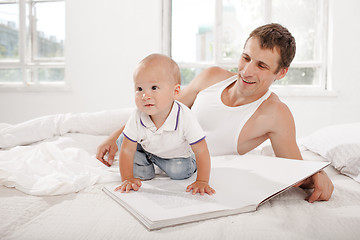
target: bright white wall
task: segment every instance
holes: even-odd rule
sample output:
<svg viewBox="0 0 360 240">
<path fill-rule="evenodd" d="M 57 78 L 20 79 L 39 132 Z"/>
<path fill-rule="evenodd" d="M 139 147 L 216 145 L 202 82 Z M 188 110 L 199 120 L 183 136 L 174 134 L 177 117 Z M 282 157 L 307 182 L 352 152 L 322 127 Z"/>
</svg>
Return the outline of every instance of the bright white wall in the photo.
<svg viewBox="0 0 360 240">
<path fill-rule="evenodd" d="M 356 122 L 360 122 L 360 76 L 359 69 L 360 47 L 359 41 L 360 35 L 360 28 L 358 24 L 360 21 L 360 15 L 357 10 L 360 9 L 360 1 L 356 0 L 346 0 L 340 1 L 334 0 L 330 0 L 330 26 L 331 32 L 329 36 L 330 40 L 329 52 L 328 54 L 330 59 L 329 76 L 332 81 L 332 90 L 336 92 L 336 96 L 320 97 L 284 97 L 282 98 L 288 105 L 293 113 L 296 122 L 297 132 L 299 137 L 305 136 L 322 127 L 336 124 Z"/>
<path fill-rule="evenodd" d="M 44 93 L 40 92 L 0 92 L 0 122 L 16 123 L 37 117 L 49 114 L 72 112 L 89 112 L 133 106 L 132 73 L 138 61 L 150 53 L 161 51 L 161 0 L 133 0 L 129 1 L 107 0 L 72 0 L 67 2 L 66 71 L 66 79 L 71 83 L 70 91 Z M 333 90 L 337 92 L 337 96 L 317 97 L 282 97 L 293 112 L 299 136 L 306 136 L 320 127 L 339 123 L 360 122 L 360 78 L 358 70 L 360 51 L 358 40 L 360 36 L 360 28 L 356 25 L 360 20 L 360 16 L 357 12 L 360 7 L 360 0 L 346 0 L 340 1 L 330 0 L 331 14 L 330 26 L 332 30 L 330 36 L 331 47 L 329 53 L 331 64 L 329 75 L 333 81 Z"/>
<path fill-rule="evenodd" d="M 66 79 L 70 84 L 70 91 L 32 92 L 8 92 L 0 91 L 0 122 L 17 123 L 40 116 L 57 113 L 98 111 L 123 107 L 134 106 L 132 74 L 137 63 L 148 54 L 161 51 L 161 0 L 133 0 L 129 1 L 109 0 L 71 0 L 66 2 Z"/>
</svg>

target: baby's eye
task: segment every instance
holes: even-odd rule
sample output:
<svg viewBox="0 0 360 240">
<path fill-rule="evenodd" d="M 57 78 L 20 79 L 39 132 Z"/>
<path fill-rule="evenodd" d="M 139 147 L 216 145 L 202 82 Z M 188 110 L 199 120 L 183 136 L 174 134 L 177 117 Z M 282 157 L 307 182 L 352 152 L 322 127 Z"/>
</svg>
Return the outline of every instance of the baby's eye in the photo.
<svg viewBox="0 0 360 240">
<path fill-rule="evenodd" d="M 159 88 L 156 86 L 152 86 L 151 90 L 152 89 L 153 90 L 157 90 Z"/>
<path fill-rule="evenodd" d="M 141 87 L 137 87 L 136 91 L 142 91 L 142 88 Z"/>
</svg>

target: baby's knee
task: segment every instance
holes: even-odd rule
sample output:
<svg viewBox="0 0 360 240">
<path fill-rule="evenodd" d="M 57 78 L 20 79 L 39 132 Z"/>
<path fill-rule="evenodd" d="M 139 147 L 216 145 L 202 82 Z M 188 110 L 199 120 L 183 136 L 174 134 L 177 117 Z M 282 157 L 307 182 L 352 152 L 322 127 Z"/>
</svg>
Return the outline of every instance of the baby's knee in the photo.
<svg viewBox="0 0 360 240">
<path fill-rule="evenodd" d="M 133 173 L 134 177 L 139 178 L 143 180 L 149 180 L 155 177 L 155 171 L 153 163 L 147 159 L 145 153 L 137 151 L 135 153 L 133 165 Z"/>
<path fill-rule="evenodd" d="M 135 178 L 139 178 L 142 180 L 150 180 L 154 178 L 155 176 L 155 172 L 154 167 L 151 163 L 151 165 L 143 166 L 145 165 L 139 165 L 135 163 L 133 167 L 133 174 Z"/>
<path fill-rule="evenodd" d="M 189 165 L 186 161 L 181 160 L 177 160 L 173 162 L 166 173 L 171 179 L 178 180 L 186 179 L 192 176 L 194 172 L 194 168 Z"/>
</svg>

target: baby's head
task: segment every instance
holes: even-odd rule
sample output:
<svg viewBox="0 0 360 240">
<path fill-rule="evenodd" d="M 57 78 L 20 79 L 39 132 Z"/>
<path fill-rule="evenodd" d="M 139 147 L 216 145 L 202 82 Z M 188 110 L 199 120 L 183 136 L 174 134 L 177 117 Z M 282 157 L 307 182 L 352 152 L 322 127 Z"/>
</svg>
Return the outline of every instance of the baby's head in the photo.
<svg viewBox="0 0 360 240">
<path fill-rule="evenodd" d="M 140 62 L 135 70 L 133 75 L 135 88 L 135 102 L 139 110 L 144 112 L 149 115 L 154 115 L 166 113 L 170 110 L 175 98 L 180 92 L 180 84 L 181 80 L 179 66 L 170 57 L 160 54 L 151 54 L 145 58 Z"/>
<path fill-rule="evenodd" d="M 180 72 L 179 68 L 177 64 L 174 60 L 167 56 L 162 54 L 152 54 L 142 59 L 144 60 L 140 61 L 135 71 L 134 72 L 134 81 L 137 76 L 137 75 L 143 71 L 149 72 L 150 71 L 154 72 L 157 76 L 162 78 L 164 78 L 160 80 L 165 80 L 171 83 L 170 79 L 174 85 L 179 84 L 181 84 L 181 79 Z"/>
</svg>

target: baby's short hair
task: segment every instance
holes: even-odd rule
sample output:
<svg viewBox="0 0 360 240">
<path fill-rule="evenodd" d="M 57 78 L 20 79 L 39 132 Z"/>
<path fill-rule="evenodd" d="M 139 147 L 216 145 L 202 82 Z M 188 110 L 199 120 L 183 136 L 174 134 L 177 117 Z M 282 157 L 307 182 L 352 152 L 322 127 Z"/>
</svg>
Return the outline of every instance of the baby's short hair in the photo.
<svg viewBox="0 0 360 240">
<path fill-rule="evenodd" d="M 166 68 L 169 72 L 169 75 L 173 77 L 175 84 L 181 84 L 181 79 L 180 70 L 178 64 L 171 58 L 170 57 L 163 54 L 154 53 L 156 54 L 151 54 L 149 55 L 139 62 L 139 66 L 143 64 L 157 64 L 162 63 Z"/>
</svg>

